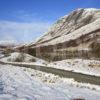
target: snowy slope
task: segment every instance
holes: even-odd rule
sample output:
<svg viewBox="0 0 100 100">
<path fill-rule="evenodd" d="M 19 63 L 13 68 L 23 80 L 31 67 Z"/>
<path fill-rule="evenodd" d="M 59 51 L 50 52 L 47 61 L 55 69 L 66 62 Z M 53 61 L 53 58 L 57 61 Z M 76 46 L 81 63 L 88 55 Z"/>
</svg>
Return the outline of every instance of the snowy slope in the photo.
<svg viewBox="0 0 100 100">
<path fill-rule="evenodd" d="M 78 34 L 82 35 L 83 33 L 86 34 L 90 31 L 92 31 L 92 30 L 100 28 L 100 18 L 99 20 L 100 16 L 100 9 L 88 8 L 86 9 L 78 9 L 72 12 L 68 15 L 65 16 L 61 18 L 51 27 L 47 33 L 45 33 L 45 35 L 39 39 L 37 43 L 41 43 L 47 41 L 47 40 L 51 40 L 52 41 L 51 39 L 55 40 L 55 37 L 61 36 L 60 37 L 63 35 L 66 36 L 65 38 L 67 41 L 72 38 L 76 38 L 80 35 Z M 68 34 L 74 34 L 70 36 Z M 57 40 L 56 43 L 58 43 Z M 81 33 L 78 32 L 83 32 Z M 75 30 L 75 34 L 74 32 Z M 85 28 L 82 28 L 83 27 Z M 60 39 L 59 40 L 60 42 Z M 55 45 L 55 42 L 54 43 Z"/>
<path fill-rule="evenodd" d="M 95 47 L 94 44 L 100 49 L 100 9 L 90 8 L 83 9 L 82 8 L 75 10 L 70 13 L 69 15 L 65 15 L 65 16 L 59 19 L 58 20 L 49 30 L 49 31 L 44 34 L 37 42 L 29 44 L 28 46 L 28 44 L 24 46 L 17 48 L 18 49 L 22 51 L 26 49 L 27 50 L 32 52 L 26 52 L 35 56 L 42 57 L 43 57 L 44 60 L 46 56 L 52 58 L 52 56 L 55 56 L 56 59 L 58 54 L 59 55 L 60 55 L 59 59 L 61 56 L 61 52 L 71 51 L 70 52 L 72 53 L 73 51 L 73 55 L 74 55 L 81 58 L 79 54 L 83 49 L 83 53 L 85 53 L 85 55 L 83 54 L 85 58 L 89 58 L 92 57 L 96 58 L 97 57 L 96 52 L 92 53 L 92 49 L 95 49 L 92 47 Z M 36 54 L 37 52 L 38 51 L 43 55 Z M 72 56 L 67 53 L 66 54 L 67 55 Z M 50 60 L 52 59 L 47 58 Z M 65 58 L 60 59 L 61 60 Z M 74 53 L 76 52 L 77 54 Z M 100 53 L 99 55 L 98 58 L 100 55 Z M 65 57 L 68 58 L 70 57 Z"/>
<path fill-rule="evenodd" d="M 78 84 L 75 87 L 72 81 L 68 81 L 67 79 L 61 79 L 57 76 L 51 75 L 53 74 L 48 74 L 37 71 L 30 69 L 23 68 L 11 66 L 9 65 L 0 65 L 0 100 L 70 100 L 74 98 L 82 98 L 88 100 L 99 100 L 100 96 L 100 90 L 97 90 L 100 88 L 99 86 L 90 86 L 86 88 L 85 86 L 82 86 Z M 51 80 L 51 84 L 45 83 L 47 79 L 48 80 L 51 79 L 55 80 L 52 84 L 52 81 Z M 92 88 L 88 89 L 86 89 L 90 87 Z M 95 88 L 97 87 L 97 89 Z"/>
<path fill-rule="evenodd" d="M 35 43 L 27 45 L 23 48 L 19 48 L 19 50 L 25 50 L 25 49 L 30 51 L 32 52 L 26 52 L 28 53 L 38 57 L 42 58 L 46 60 L 52 60 L 52 58 L 54 58 L 53 60 L 63 60 L 69 58 L 77 57 L 82 58 L 82 57 L 87 59 L 94 58 L 99 58 L 100 56 L 100 52 L 99 54 L 100 48 L 100 9 L 89 8 L 83 9 L 82 8 L 80 9 L 75 10 L 68 15 L 65 16 L 61 18 L 51 27 L 47 33 L 46 33 Z M 64 55 L 65 57 L 61 56 Z M 96 45 L 96 49 L 95 47 Z M 96 52 L 97 51 L 99 52 Z M 40 53 L 37 53 L 38 52 Z"/>
<path fill-rule="evenodd" d="M 3 57 L 5 58 L 0 59 L 1 60 L 5 62 L 24 62 L 28 63 L 32 62 L 36 63 L 34 62 L 38 63 L 42 63 L 40 64 L 45 63 L 45 61 L 41 59 L 37 58 L 25 53 L 13 52 L 15 53 L 11 53 L 8 57 Z"/>
<path fill-rule="evenodd" d="M 47 42 L 43 43 L 37 46 L 44 46 L 47 45 L 45 46 L 49 45 L 53 45 L 58 43 L 62 43 L 66 41 L 73 40 L 77 39 L 78 38 L 83 35 L 83 36 L 89 33 L 97 30 L 100 29 L 100 19 L 98 19 L 92 23 L 89 24 L 82 27 L 78 29 L 73 32 L 69 33 L 71 34 L 63 35 L 57 38 Z"/>
</svg>

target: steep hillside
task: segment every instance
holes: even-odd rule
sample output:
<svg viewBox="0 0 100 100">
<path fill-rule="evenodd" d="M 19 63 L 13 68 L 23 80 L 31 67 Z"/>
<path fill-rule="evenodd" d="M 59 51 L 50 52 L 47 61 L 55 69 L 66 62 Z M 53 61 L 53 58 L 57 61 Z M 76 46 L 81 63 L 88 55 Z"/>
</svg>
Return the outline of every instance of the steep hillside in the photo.
<svg viewBox="0 0 100 100">
<path fill-rule="evenodd" d="M 55 38 L 53 37 L 58 37 L 64 35 L 68 35 L 68 34 L 73 32 L 78 29 L 84 26 L 89 24 L 90 25 L 93 27 L 95 27 L 90 24 L 90 23 L 94 22 L 98 19 L 100 18 L 100 11 L 99 9 L 94 9 L 92 8 L 88 9 L 78 9 L 74 11 L 68 15 L 65 16 L 61 18 L 52 26 L 50 30 L 46 33 L 45 34 L 44 36 L 39 39 L 37 43 L 41 43 L 48 40 Z M 92 23 L 95 24 L 97 23 Z M 84 27 L 87 28 L 89 27 Z M 91 31 L 93 30 L 88 30 Z M 82 33 L 81 34 L 82 36 Z"/>
<path fill-rule="evenodd" d="M 78 9 L 72 12 L 68 15 L 65 16 L 61 18 L 51 27 L 47 33 L 38 40 L 35 44 L 31 44 L 25 47 L 25 46 L 22 48 L 20 49 L 27 50 L 31 54 L 39 57 L 55 60 L 59 60 L 63 59 L 76 57 L 87 58 L 100 58 L 100 22 L 100 9 L 88 8 L 90 9 Z"/>
</svg>

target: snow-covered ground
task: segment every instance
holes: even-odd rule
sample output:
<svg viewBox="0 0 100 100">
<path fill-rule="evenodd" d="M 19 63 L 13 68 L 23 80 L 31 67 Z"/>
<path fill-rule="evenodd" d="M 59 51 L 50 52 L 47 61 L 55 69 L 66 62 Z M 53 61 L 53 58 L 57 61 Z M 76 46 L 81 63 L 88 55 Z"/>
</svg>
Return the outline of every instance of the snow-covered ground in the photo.
<svg viewBox="0 0 100 100">
<path fill-rule="evenodd" d="M 1 60 L 5 62 L 21 62 L 32 63 L 30 62 L 37 63 L 43 63 L 47 62 L 43 60 L 32 56 L 28 54 L 24 53 L 14 52 L 15 53 L 11 53 L 10 56 L 6 57 L 2 59 Z"/>
<path fill-rule="evenodd" d="M 3 50 L 1 48 L 0 51 L 0 58 L 4 57 L 4 54 L 2 54 Z"/>
<path fill-rule="evenodd" d="M 4 57 L 4 55 L 2 54 L 0 54 L 0 58 Z"/>
<path fill-rule="evenodd" d="M 42 72 L 31 69 L 16 67 L 9 65 L 0 65 L 0 100 L 73 100 L 75 98 L 81 98 L 87 100 L 100 100 L 100 86 L 96 86 L 85 84 L 75 82 L 73 79 L 67 79 L 61 78 L 58 76 L 52 75 L 54 74 L 49 74 Z"/>
<path fill-rule="evenodd" d="M 19 64 L 34 65 L 43 66 L 52 67 L 54 68 L 67 70 L 75 72 L 80 73 L 91 75 L 100 76 L 100 61 L 98 60 L 94 60 L 78 59 L 68 59 L 60 61 L 52 62 L 50 63 L 46 61 L 32 56 L 28 54 L 23 53 L 25 54 L 23 54 L 16 52 L 12 53 L 11 54 L 11 55 L 7 57 L 0 59 L 0 61 L 2 61 L 10 64 L 11 63 Z M 16 60 L 21 60 L 23 61 L 16 62 Z M 24 55 L 24 60 L 23 58 Z"/>
<path fill-rule="evenodd" d="M 69 70 L 72 71 L 80 73 L 88 74 L 91 75 L 100 76 L 100 61 L 95 60 L 91 60 L 79 59 L 68 59 L 66 60 L 65 60 L 53 62 L 47 65 L 47 66 L 56 68 L 61 69 Z"/>
</svg>

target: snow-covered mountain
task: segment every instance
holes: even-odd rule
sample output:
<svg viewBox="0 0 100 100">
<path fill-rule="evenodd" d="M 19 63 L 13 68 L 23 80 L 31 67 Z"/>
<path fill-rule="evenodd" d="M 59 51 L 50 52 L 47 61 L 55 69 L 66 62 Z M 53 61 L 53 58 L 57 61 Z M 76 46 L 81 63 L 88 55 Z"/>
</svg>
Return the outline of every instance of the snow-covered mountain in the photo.
<svg viewBox="0 0 100 100">
<path fill-rule="evenodd" d="M 83 35 L 90 32 L 95 31 L 97 29 L 99 29 L 100 21 L 100 11 L 99 9 L 95 9 L 92 8 L 88 9 L 78 9 L 70 13 L 70 14 L 63 17 L 58 20 L 50 29 L 46 34 L 45 32 L 45 35 L 38 40 L 37 43 L 42 43 L 46 41 L 49 41 L 49 44 L 54 44 L 59 43 L 70 40 L 71 39 L 79 37 L 79 33 L 79 32 L 83 32 L 83 29 L 84 31 L 86 29 L 86 31 L 84 32 Z M 66 39 L 61 41 L 60 39 L 62 36 L 66 36 Z M 56 38 L 58 37 L 58 39 L 57 39 L 51 43 L 50 42 L 51 39 Z M 69 35 L 70 33 L 71 37 L 68 37 L 68 33 Z M 86 28 L 88 28 L 89 26 L 89 29 L 87 29 Z M 82 34 L 82 33 L 80 33 L 81 36 Z M 75 35 L 75 37 L 72 36 Z M 72 33 L 73 35 L 71 35 Z"/>
<path fill-rule="evenodd" d="M 38 41 L 32 44 L 27 45 L 27 46 L 22 47 L 18 48 L 25 51 L 27 48 L 28 53 L 29 53 L 36 56 L 46 58 L 52 59 L 53 57 L 53 60 L 58 60 L 75 57 L 79 57 L 92 58 L 97 57 L 95 58 L 100 58 L 100 22 L 100 9 L 96 9 L 92 8 L 82 9 L 78 9 L 72 12 L 68 15 L 66 15 L 58 20 L 49 30 L 49 31 L 44 34 Z"/>
</svg>

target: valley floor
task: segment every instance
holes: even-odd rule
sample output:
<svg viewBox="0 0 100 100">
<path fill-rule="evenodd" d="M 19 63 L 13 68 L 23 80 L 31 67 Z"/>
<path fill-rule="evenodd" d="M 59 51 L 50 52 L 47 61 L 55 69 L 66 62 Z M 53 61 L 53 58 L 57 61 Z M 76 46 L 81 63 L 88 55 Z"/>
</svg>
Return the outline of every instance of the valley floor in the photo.
<svg viewBox="0 0 100 100">
<path fill-rule="evenodd" d="M 11 65 L 0 65 L 0 100 L 73 100 L 75 98 L 79 98 L 87 100 L 100 100 L 100 86 L 98 86 L 87 84 L 78 83 L 76 82 L 72 79 L 67 79 L 61 78 L 52 74 L 48 74 L 43 72 L 34 70 L 29 68 L 21 67 L 23 68 L 13 66 Z"/>
</svg>

